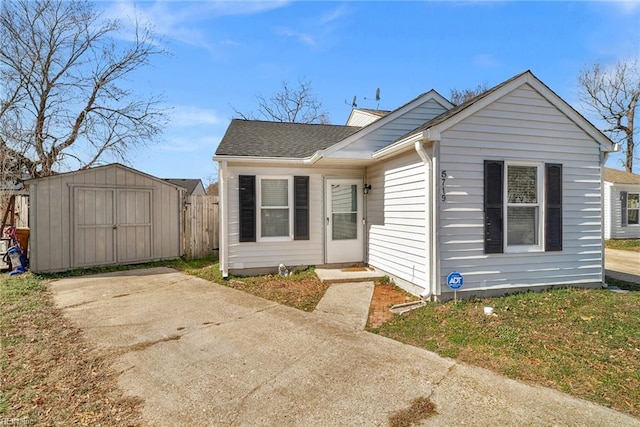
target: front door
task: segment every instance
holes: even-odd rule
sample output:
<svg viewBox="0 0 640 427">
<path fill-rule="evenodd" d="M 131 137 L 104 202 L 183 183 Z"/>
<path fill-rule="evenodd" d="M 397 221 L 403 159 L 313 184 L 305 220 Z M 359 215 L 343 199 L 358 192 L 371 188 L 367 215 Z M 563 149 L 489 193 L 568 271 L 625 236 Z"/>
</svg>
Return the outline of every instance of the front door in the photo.
<svg viewBox="0 0 640 427">
<path fill-rule="evenodd" d="M 364 250 L 363 245 L 363 214 L 362 179 L 327 179 L 325 190 L 326 210 L 325 215 L 326 235 L 326 263 L 339 263 L 362 262 Z"/>
</svg>

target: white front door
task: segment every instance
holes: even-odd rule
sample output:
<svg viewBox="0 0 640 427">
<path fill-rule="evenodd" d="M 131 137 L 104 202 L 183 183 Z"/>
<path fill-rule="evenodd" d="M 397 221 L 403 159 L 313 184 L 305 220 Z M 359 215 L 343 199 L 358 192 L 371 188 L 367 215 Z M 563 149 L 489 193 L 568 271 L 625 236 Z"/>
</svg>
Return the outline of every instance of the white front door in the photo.
<svg viewBox="0 0 640 427">
<path fill-rule="evenodd" d="M 326 263 L 339 263 L 362 262 L 364 250 L 363 245 L 363 212 L 362 179 L 327 179 L 325 189 L 326 210 L 325 214 L 326 258 Z"/>
</svg>

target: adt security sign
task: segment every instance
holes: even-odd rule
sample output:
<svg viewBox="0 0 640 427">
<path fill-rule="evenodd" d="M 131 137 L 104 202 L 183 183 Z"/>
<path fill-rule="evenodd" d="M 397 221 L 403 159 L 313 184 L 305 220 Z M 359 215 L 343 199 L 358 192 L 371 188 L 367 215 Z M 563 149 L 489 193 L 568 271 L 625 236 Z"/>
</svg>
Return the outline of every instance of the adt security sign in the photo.
<svg viewBox="0 0 640 427">
<path fill-rule="evenodd" d="M 463 285 L 463 276 L 458 272 L 451 272 L 447 277 L 447 283 L 449 287 L 453 290 L 457 290 L 461 288 Z"/>
</svg>

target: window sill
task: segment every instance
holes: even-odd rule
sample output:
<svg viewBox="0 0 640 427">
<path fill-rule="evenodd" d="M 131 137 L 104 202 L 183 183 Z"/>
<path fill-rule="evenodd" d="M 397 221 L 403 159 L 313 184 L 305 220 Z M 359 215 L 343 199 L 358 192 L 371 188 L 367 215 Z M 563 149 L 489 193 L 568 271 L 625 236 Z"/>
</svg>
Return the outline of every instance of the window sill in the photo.
<svg viewBox="0 0 640 427">
<path fill-rule="evenodd" d="M 504 253 L 507 254 L 512 254 L 533 253 L 543 253 L 545 252 L 543 247 L 537 246 L 513 246 L 509 247 L 506 247 Z"/>
</svg>

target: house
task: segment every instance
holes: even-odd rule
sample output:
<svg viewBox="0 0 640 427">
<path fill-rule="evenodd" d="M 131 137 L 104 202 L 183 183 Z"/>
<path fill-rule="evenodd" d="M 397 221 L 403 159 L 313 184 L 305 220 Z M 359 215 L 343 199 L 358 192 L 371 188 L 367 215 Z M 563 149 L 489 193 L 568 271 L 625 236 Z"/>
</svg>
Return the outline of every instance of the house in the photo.
<svg viewBox="0 0 640 427">
<path fill-rule="evenodd" d="M 609 168 L 604 168 L 604 235 L 605 239 L 619 239 L 640 238 L 640 175 Z"/>
<path fill-rule="evenodd" d="M 35 272 L 49 272 L 116 264 L 134 264 L 155 260 L 179 258 L 182 254 L 181 216 L 184 189 L 160 179 L 120 164 L 110 164 L 87 169 L 28 180 L 31 207 L 30 212 L 30 269 Z"/>
<path fill-rule="evenodd" d="M 345 126 L 232 120 L 213 158 L 219 163 L 221 214 L 220 267 L 224 275 L 257 273 L 284 264 L 288 266 L 366 264 L 384 273 L 409 292 L 436 300 L 450 298 L 453 292 L 447 283 L 448 277 L 462 277 L 460 296 L 501 294 L 521 290 L 564 285 L 601 286 L 603 281 L 602 168 L 607 155 L 616 145 L 528 70 L 457 107 L 432 89 L 391 112 L 353 111 Z"/>
<path fill-rule="evenodd" d="M 170 178 L 163 179 L 168 182 L 186 189 L 186 195 L 205 195 L 206 191 L 202 182 L 200 179 L 192 179 Z"/>
</svg>

